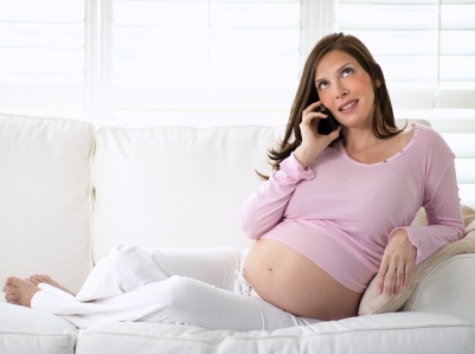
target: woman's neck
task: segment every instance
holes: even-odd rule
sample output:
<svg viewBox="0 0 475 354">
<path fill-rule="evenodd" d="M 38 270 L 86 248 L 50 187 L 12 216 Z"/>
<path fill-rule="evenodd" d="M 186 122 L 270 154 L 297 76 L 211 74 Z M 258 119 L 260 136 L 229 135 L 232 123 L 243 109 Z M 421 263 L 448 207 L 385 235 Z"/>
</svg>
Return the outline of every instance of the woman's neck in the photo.
<svg viewBox="0 0 475 354">
<path fill-rule="evenodd" d="M 381 139 L 375 136 L 373 132 L 368 130 L 360 131 L 350 130 L 345 138 L 346 142 L 345 147 L 347 154 L 355 160 L 364 163 L 374 163 L 383 161 L 392 156 L 406 146 L 412 135 L 412 130 L 408 129 L 398 134 L 385 139 Z"/>
<path fill-rule="evenodd" d="M 353 128 L 351 129 L 345 129 L 343 132 L 345 139 L 345 148 L 353 150 L 362 150 L 366 149 L 371 148 L 380 143 L 382 139 L 377 138 L 374 134 L 372 129 L 368 128 L 360 129 Z"/>
</svg>

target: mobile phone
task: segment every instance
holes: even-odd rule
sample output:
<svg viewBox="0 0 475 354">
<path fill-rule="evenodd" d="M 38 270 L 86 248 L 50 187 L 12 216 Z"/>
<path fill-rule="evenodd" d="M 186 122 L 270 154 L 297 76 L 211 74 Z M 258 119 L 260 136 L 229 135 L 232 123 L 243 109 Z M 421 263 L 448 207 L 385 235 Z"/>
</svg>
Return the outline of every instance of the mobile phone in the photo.
<svg viewBox="0 0 475 354">
<path fill-rule="evenodd" d="M 320 119 L 318 127 L 318 133 L 324 135 L 328 135 L 332 132 L 337 129 L 337 128 L 340 124 L 326 107 L 322 106 L 318 107 L 318 111 L 328 116 L 327 117 L 326 119 Z"/>
</svg>

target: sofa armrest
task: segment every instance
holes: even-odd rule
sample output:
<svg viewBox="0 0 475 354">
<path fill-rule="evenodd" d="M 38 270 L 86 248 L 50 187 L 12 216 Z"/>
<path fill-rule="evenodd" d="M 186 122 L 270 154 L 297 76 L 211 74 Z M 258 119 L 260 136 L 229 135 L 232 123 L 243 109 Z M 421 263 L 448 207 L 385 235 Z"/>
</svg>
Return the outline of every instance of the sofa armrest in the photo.
<svg viewBox="0 0 475 354">
<path fill-rule="evenodd" d="M 469 320 L 475 323 L 475 284 L 475 253 L 468 253 L 454 256 L 444 261 L 431 270 L 419 283 L 415 290 L 403 307 L 402 311 L 419 311 L 428 312 L 447 313 L 460 316 Z"/>
</svg>

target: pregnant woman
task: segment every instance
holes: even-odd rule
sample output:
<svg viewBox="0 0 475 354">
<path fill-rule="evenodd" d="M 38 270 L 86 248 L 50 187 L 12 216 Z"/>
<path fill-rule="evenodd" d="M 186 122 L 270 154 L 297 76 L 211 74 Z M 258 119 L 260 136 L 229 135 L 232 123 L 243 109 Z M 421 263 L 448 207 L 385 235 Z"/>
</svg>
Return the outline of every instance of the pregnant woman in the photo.
<svg viewBox="0 0 475 354">
<path fill-rule="evenodd" d="M 97 264 L 77 295 L 71 294 L 47 276 L 33 276 L 26 280 L 13 277 L 7 279 L 4 289 L 8 302 L 31 307 L 59 315 L 82 327 L 103 321 L 149 321 L 200 326 L 213 329 L 272 329 L 355 316 L 362 295 L 371 279 L 376 275 L 381 295 L 391 297 L 408 285 L 414 266 L 446 244 L 462 237 L 464 231 L 461 217 L 453 154 L 437 132 L 427 127 L 412 125 L 401 129 L 396 126 L 391 103 L 382 70 L 363 43 L 355 37 L 339 33 L 326 36 L 319 41 L 308 57 L 291 111 L 286 133 L 278 148 L 269 152 L 274 170 L 262 185 L 245 203 L 242 210 L 242 223 L 244 232 L 255 241 L 248 252 L 226 249 L 186 250 L 162 250 L 130 245 L 119 245 Z M 425 226 L 409 226 L 421 206 L 425 207 L 429 223 Z M 329 118 L 331 112 L 338 126 L 331 132 L 319 133 L 318 126 Z"/>
</svg>

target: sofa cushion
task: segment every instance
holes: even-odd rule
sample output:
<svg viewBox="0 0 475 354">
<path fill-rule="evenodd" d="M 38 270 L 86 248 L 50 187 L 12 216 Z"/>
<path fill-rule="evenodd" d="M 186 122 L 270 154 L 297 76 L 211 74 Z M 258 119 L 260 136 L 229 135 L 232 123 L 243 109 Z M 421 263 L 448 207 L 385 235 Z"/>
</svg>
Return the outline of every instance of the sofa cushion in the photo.
<svg viewBox="0 0 475 354">
<path fill-rule="evenodd" d="M 308 326 L 293 327 L 271 331 L 258 331 L 240 332 L 225 330 L 208 330 L 196 327 L 150 323 L 114 323 L 95 325 L 79 332 L 76 354 L 96 354 L 111 353 L 118 354 L 139 353 L 143 354 L 162 353 L 214 353 L 218 354 L 239 353 L 341 353 L 350 354 L 354 353 L 375 354 L 423 353 L 440 354 L 452 353 L 463 354 L 473 353 L 475 345 L 475 325 L 468 321 L 448 315 L 425 313 L 389 313 L 389 314 L 355 317 L 337 321 L 322 322 Z"/>
<path fill-rule="evenodd" d="M 242 233 L 240 223 L 240 209 L 245 199 L 253 193 L 262 182 L 254 170 L 268 173 L 271 167 L 267 162 L 266 150 L 275 145 L 284 128 L 247 126 L 228 128 L 198 128 L 174 127 L 125 129 L 121 128 L 102 128 L 98 131 L 95 161 L 95 179 L 97 202 L 95 211 L 94 242 L 93 248 L 96 261 L 104 256 L 115 243 L 132 243 L 158 247 L 201 247 L 228 246 L 245 249 L 251 243 Z"/>
<path fill-rule="evenodd" d="M 13 275 L 25 277 L 35 273 L 45 273 L 52 274 L 62 283 L 73 290 L 77 289 L 84 280 L 90 269 L 89 253 L 90 249 L 91 209 L 91 157 L 93 149 L 95 130 L 91 124 L 83 122 L 64 119 L 36 118 L 0 114 L 0 216 L 0 280 L 2 284 L 7 276 Z"/>
<path fill-rule="evenodd" d="M 461 254 L 450 258 L 441 263 L 436 266 L 422 278 L 415 290 L 404 305 L 402 311 L 415 311 L 428 312 L 447 313 L 467 319 L 475 324 L 475 303 L 474 299 L 475 289 L 475 253 Z"/>
<path fill-rule="evenodd" d="M 398 295 L 389 298 L 384 295 L 377 294 L 377 281 L 376 277 L 371 281 L 362 298 L 359 309 L 359 315 L 382 313 L 396 311 L 401 308 L 413 293 L 420 281 L 442 264 L 446 262 L 456 255 L 467 253 L 475 253 L 475 211 L 467 206 L 462 206 L 462 212 L 466 233 L 465 237 L 460 240 L 447 244 L 418 265 L 416 267 L 411 277 L 409 286 L 401 291 Z M 416 216 L 413 224 L 427 224 L 425 213 L 422 208 Z M 446 286 L 444 279 L 440 279 L 441 281 L 437 283 L 440 286 Z M 443 297 L 439 297 L 440 301 L 444 302 L 448 301 Z M 475 310 L 472 317 L 475 321 Z M 465 283 L 462 280 L 461 284 Z M 452 298 L 457 300 L 457 297 Z"/>
<path fill-rule="evenodd" d="M 76 327 L 59 317 L 42 312 L 23 307 L 0 302 L 0 353 L 13 354 L 72 354 L 75 350 L 77 331 Z"/>
</svg>

